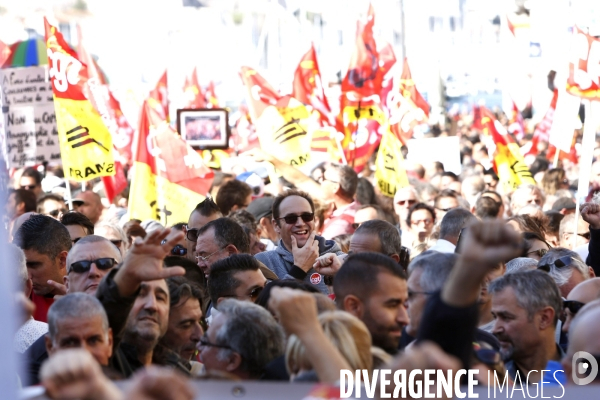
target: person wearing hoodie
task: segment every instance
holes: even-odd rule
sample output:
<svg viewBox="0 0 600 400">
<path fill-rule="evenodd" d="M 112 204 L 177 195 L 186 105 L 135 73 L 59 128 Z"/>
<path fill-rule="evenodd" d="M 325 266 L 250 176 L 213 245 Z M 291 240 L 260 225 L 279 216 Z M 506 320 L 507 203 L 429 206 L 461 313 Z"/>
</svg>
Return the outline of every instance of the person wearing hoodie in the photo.
<svg viewBox="0 0 600 400">
<path fill-rule="evenodd" d="M 317 235 L 315 230 L 314 205 L 312 199 L 307 193 L 296 190 L 289 190 L 276 197 L 273 203 L 273 226 L 280 235 L 281 239 L 277 249 L 256 254 L 255 257 L 269 268 L 281 279 L 295 279 L 302 280 L 313 285 L 323 293 L 330 294 L 323 276 L 314 270 L 313 265 L 318 257 L 330 253 L 338 255 L 344 254 L 339 247 L 333 240 L 329 240 Z"/>
</svg>

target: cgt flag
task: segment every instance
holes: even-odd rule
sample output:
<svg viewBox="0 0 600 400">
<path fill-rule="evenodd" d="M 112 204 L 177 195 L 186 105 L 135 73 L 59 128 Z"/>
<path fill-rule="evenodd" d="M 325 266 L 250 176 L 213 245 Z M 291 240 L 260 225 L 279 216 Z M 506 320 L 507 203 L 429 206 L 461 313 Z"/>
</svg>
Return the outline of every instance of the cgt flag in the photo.
<svg viewBox="0 0 600 400">
<path fill-rule="evenodd" d="M 575 96 L 592 100 L 600 100 L 600 40 L 584 32 L 576 26 L 574 34 L 569 66 L 569 75 L 567 81 L 567 91 L 571 94 Z"/>
<path fill-rule="evenodd" d="M 302 166 L 307 162 L 310 156 L 311 141 L 308 133 L 309 113 L 306 106 L 291 96 L 282 96 L 259 75 L 254 69 L 242 66 L 241 77 L 247 89 L 248 100 L 250 113 L 256 129 L 262 149 L 286 163 L 295 166 Z"/>
<path fill-rule="evenodd" d="M 87 66 L 79 60 L 74 50 L 70 48 L 59 31 L 44 18 L 45 32 L 49 69 L 49 76 L 52 82 L 54 101 L 56 113 L 57 127 L 65 177 L 78 181 L 85 181 L 104 176 L 111 176 L 115 174 L 115 165 L 112 148 L 112 138 L 101 117 L 92 104 L 84 94 L 84 87 L 88 78 Z"/>
<path fill-rule="evenodd" d="M 158 115 L 144 102 L 140 119 L 139 128 L 134 145 L 134 159 L 129 201 L 130 218 L 144 220 L 152 219 L 160 221 L 164 225 L 182 221 L 189 217 L 189 210 L 193 209 L 200 202 L 205 199 L 213 180 L 214 173 L 205 166 L 200 155 L 195 151 Z"/>
<path fill-rule="evenodd" d="M 206 108 L 205 96 L 199 83 L 197 78 L 197 74 L 196 67 L 194 67 L 190 80 L 186 76 L 186 79 L 183 90 L 187 103 L 185 108 L 200 109 Z"/>
<path fill-rule="evenodd" d="M 518 144 L 513 141 L 504 128 L 496 119 L 492 112 L 481 105 L 479 111 L 481 118 L 480 125 L 484 134 L 488 135 L 496 148 L 494 154 L 494 168 L 500 182 L 503 186 L 504 193 L 511 193 L 522 184 L 536 184 L 530 171 L 525 163 L 520 151 Z"/>
<path fill-rule="evenodd" d="M 168 90 L 167 71 L 165 70 L 155 87 L 149 94 L 148 100 L 148 104 L 157 114 L 160 118 L 168 122 L 169 122 L 169 113 Z"/>
<path fill-rule="evenodd" d="M 393 197 L 398 189 L 409 185 L 407 174 L 405 169 L 403 156 L 401 151 L 402 141 L 391 131 L 389 130 L 383 134 L 376 160 L 375 180 L 382 194 L 389 197 Z"/>
</svg>

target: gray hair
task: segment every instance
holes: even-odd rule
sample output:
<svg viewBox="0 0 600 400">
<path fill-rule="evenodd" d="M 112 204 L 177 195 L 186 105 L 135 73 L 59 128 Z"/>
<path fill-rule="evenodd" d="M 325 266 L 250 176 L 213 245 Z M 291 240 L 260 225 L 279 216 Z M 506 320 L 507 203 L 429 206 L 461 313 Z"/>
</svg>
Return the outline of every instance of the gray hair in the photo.
<svg viewBox="0 0 600 400">
<path fill-rule="evenodd" d="M 517 200 L 521 200 L 520 197 L 525 194 L 528 194 L 533 191 L 536 191 L 541 195 L 542 205 L 545 201 L 545 196 L 543 192 L 540 188 L 535 185 L 531 184 L 522 184 L 514 191 L 511 197 L 511 201 L 510 205 L 512 209 Z M 514 210 L 517 211 L 519 210 Z"/>
<path fill-rule="evenodd" d="M 95 231 L 102 228 L 107 228 L 111 229 L 117 233 L 117 234 L 124 243 L 128 243 L 128 239 L 126 234 L 123 229 L 119 226 L 115 224 L 105 223 L 100 223 L 95 226 Z M 151 232 L 149 231 L 145 231 L 149 234 Z"/>
<path fill-rule="evenodd" d="M 568 214 L 561 220 L 559 230 L 559 239 L 561 239 L 564 233 L 569 232 L 577 234 L 579 221 L 583 221 L 584 220 L 580 217 L 576 224 L 575 221 L 575 214 Z"/>
<path fill-rule="evenodd" d="M 440 225 L 440 229 L 439 238 L 442 239 L 452 238 L 457 239 L 462 229 L 472 223 L 477 221 L 477 218 L 468 210 L 461 208 L 456 208 L 448 211 L 443 218 Z"/>
<path fill-rule="evenodd" d="M 357 229 L 355 233 L 374 235 L 378 235 L 381 245 L 381 253 L 387 255 L 397 254 L 400 255 L 402 251 L 401 237 L 397 228 L 387 221 L 379 220 L 369 220 L 360 225 Z"/>
<path fill-rule="evenodd" d="M 253 377 L 257 377 L 262 374 L 265 366 L 274 359 L 284 354 L 284 332 L 272 315 L 265 309 L 251 302 L 227 299 L 219 303 L 219 312 L 227 317 L 226 321 L 216 333 L 216 344 L 229 346 L 231 349 L 221 349 L 218 356 L 222 361 L 226 356 L 227 352 L 232 351 L 237 352 L 242 357 L 241 369 L 247 372 Z"/>
<path fill-rule="evenodd" d="M 526 257 L 519 257 L 511 260 L 506 263 L 506 273 L 514 273 L 519 271 L 532 270 L 537 269 L 538 261 L 534 259 Z"/>
<path fill-rule="evenodd" d="M 410 276 L 418 269 L 423 270 L 419 280 L 420 285 L 424 291 L 431 292 L 441 290 L 458 258 L 458 255 L 454 253 L 442 253 L 435 251 L 425 251 L 411 261 L 408 268 Z"/>
<path fill-rule="evenodd" d="M 66 318 L 70 318 L 80 320 L 100 316 L 102 319 L 102 327 L 105 334 L 108 334 L 109 326 L 107 315 L 104 308 L 98 299 L 91 295 L 84 293 L 72 293 L 66 295 L 55 301 L 49 309 L 47 316 L 49 337 L 54 342 L 55 337 L 59 330 L 59 325 L 60 321 Z"/>
<path fill-rule="evenodd" d="M 15 245 L 11 243 L 5 243 L 7 251 L 8 259 L 10 268 L 16 268 L 18 277 L 19 283 L 25 284 L 29 278 L 29 277 L 26 265 L 26 258 L 24 253 L 22 249 Z"/>
<path fill-rule="evenodd" d="M 553 307 L 555 314 L 554 323 L 556 323 L 563 308 L 563 302 L 557 285 L 547 273 L 537 270 L 531 270 L 529 271 L 519 271 L 504 275 L 492 281 L 488 287 L 488 292 L 492 295 L 496 294 L 510 287 L 514 291 L 518 305 L 522 308 L 526 310 L 530 321 L 536 312 L 546 307 Z"/>
<path fill-rule="evenodd" d="M 554 280 L 559 287 L 561 287 L 567 283 L 571 277 L 574 269 L 579 270 L 585 280 L 590 279 L 589 269 L 577 253 L 568 249 L 559 247 L 556 247 L 549 250 L 539 261 L 538 266 L 547 264 L 551 264 L 549 272 L 550 277 Z M 552 264 L 558 259 L 566 256 L 570 257 L 572 262 L 567 266 L 559 268 Z"/>
<path fill-rule="evenodd" d="M 111 247 L 115 249 L 115 258 L 118 263 L 122 262 L 121 254 L 118 248 L 109 240 L 101 236 L 95 235 L 89 235 L 79 239 L 73 246 L 67 255 L 66 264 L 68 274 L 70 271 L 70 265 L 74 262 L 81 260 L 73 260 L 73 255 L 77 247 L 84 244 L 105 242 L 109 243 Z"/>
</svg>

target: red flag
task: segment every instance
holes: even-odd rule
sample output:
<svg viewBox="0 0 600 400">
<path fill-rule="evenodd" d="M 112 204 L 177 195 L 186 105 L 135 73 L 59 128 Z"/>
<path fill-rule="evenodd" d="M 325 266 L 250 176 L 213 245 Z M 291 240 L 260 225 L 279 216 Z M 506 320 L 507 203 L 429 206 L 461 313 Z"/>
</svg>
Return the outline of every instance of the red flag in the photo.
<svg viewBox="0 0 600 400">
<path fill-rule="evenodd" d="M 2 67 L 6 60 L 8 60 L 12 52 L 10 47 L 0 40 L 0 67 Z"/>
<path fill-rule="evenodd" d="M 429 114 L 429 105 L 419 92 L 416 87 L 406 58 L 405 57 L 401 76 L 388 97 L 388 107 L 390 115 L 389 121 L 391 130 L 405 143 L 407 139 L 411 138 L 413 134 L 413 129 L 417 124 L 425 123 Z"/>
<path fill-rule="evenodd" d="M 185 84 L 183 89 L 187 100 L 186 108 L 199 109 L 206 108 L 205 96 L 200 85 L 199 85 L 197 77 L 197 71 L 195 66 L 190 79 L 186 78 Z"/>
<path fill-rule="evenodd" d="M 244 83 L 247 90 L 249 103 L 248 105 L 251 118 L 255 122 L 269 105 L 275 105 L 282 97 L 258 72 L 251 68 L 243 66 L 240 74 L 241 78 Z"/>
<path fill-rule="evenodd" d="M 553 97 L 550 106 L 548 110 L 541 121 L 537 125 L 534 132 L 529 148 L 524 147 L 524 155 L 537 155 L 539 152 L 538 147 L 538 143 L 543 142 L 549 143 L 550 130 L 552 125 L 557 102 L 558 98 L 558 90 L 554 90 Z"/>
<path fill-rule="evenodd" d="M 311 48 L 303 56 L 295 72 L 293 86 L 293 91 L 292 96 L 304 104 L 312 106 L 319 114 L 319 119 L 323 126 L 335 126 L 335 119 L 332 114 L 331 109 L 325 96 L 320 72 L 316 56 L 315 46 L 311 44 Z"/>
<path fill-rule="evenodd" d="M 219 103 L 218 99 L 216 95 L 214 82 L 211 79 L 208 86 L 205 94 L 206 100 L 210 108 L 217 108 L 219 107 Z"/>
<path fill-rule="evenodd" d="M 157 83 L 155 87 L 149 94 L 148 101 L 148 105 L 157 113 L 159 117 L 168 122 L 169 120 L 169 111 L 168 92 L 167 71 L 165 71 Z"/>
<path fill-rule="evenodd" d="M 573 48 L 578 50 L 573 52 L 575 58 L 569 61 L 569 76 L 567 80 L 567 91 L 571 94 L 583 98 L 594 100 L 600 100 L 600 70 L 599 66 L 600 60 L 600 40 L 590 35 L 585 33 L 576 26 Z"/>
<path fill-rule="evenodd" d="M 523 118 L 519 110 L 513 100 L 512 105 L 512 109 L 511 116 L 509 120 L 509 124 L 508 131 L 515 136 L 516 140 L 521 140 L 525 134 L 525 127 Z"/>
<path fill-rule="evenodd" d="M 353 91 L 364 97 L 375 95 L 379 95 L 381 91 L 383 76 L 379 63 L 379 55 L 373 35 L 374 17 L 374 9 L 370 3 L 366 22 L 358 22 L 357 34 L 355 46 L 347 73 L 342 82 L 342 93 Z"/>
</svg>

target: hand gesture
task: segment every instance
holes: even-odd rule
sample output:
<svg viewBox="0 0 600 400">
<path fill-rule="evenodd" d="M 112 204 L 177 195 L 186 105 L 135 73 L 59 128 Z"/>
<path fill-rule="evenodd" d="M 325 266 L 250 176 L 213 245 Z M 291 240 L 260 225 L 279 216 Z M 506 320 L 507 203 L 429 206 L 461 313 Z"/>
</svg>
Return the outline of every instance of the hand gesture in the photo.
<svg viewBox="0 0 600 400">
<path fill-rule="evenodd" d="M 195 395 L 193 389 L 189 384 L 188 379 L 169 369 L 151 366 L 142 370 L 134 376 L 131 386 L 126 390 L 126 398 L 130 400 L 193 400 Z"/>
<path fill-rule="evenodd" d="M 268 303 L 268 307 L 274 314 L 288 335 L 294 334 L 301 337 L 303 333 L 309 332 L 319 326 L 316 299 L 312 294 L 291 288 L 273 287 L 270 294 L 270 299 Z"/>
<path fill-rule="evenodd" d="M 302 248 L 297 247 L 296 239 L 293 235 L 291 236 L 292 248 L 292 253 L 295 265 L 302 269 L 303 271 L 308 272 L 313 266 L 319 254 L 318 240 L 315 240 L 316 231 L 314 229 L 309 236 L 308 240 Z"/>
<path fill-rule="evenodd" d="M 145 239 L 137 238 L 124 258 L 124 262 L 115 276 L 115 281 L 117 284 L 121 295 L 126 296 L 135 293 L 141 282 L 164 279 L 174 276 L 181 276 L 185 274 L 185 270 L 181 267 L 176 267 L 164 268 L 163 263 L 164 258 L 169 255 L 171 250 L 183 237 L 183 233 L 180 232 L 169 239 L 163 244 L 160 243 L 170 234 L 170 229 L 152 231 Z"/>
<path fill-rule="evenodd" d="M 66 349 L 58 352 L 51 357 L 43 365 L 40 373 L 42 384 L 46 389 L 48 396 L 53 399 L 60 398 L 95 400 L 100 400 L 119 399 L 123 398 L 119 390 L 105 376 L 98 363 L 88 351 L 81 349 Z"/>
<path fill-rule="evenodd" d="M 317 258 L 313 266 L 316 271 L 322 275 L 331 276 L 335 276 L 335 275 L 341 267 L 345 255 L 339 256 L 333 253 L 329 253 Z"/>
<path fill-rule="evenodd" d="M 475 266 L 494 267 L 501 263 L 520 256 L 523 252 L 522 241 L 519 234 L 501 221 L 486 221 L 474 224 L 465 229 L 461 238 L 461 256 L 464 261 Z"/>
<path fill-rule="evenodd" d="M 57 300 L 61 297 L 67 294 L 67 289 L 65 285 L 54 281 L 52 280 L 48 280 L 47 283 L 49 286 L 53 287 L 54 299 Z"/>
<path fill-rule="evenodd" d="M 595 229 L 600 229 L 600 205 L 593 203 L 584 203 L 581 207 L 581 215 L 584 221 L 589 222 L 590 228 Z"/>
</svg>

